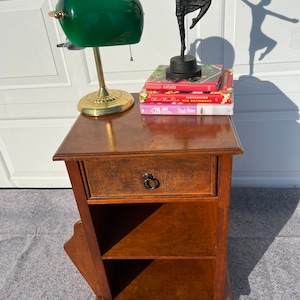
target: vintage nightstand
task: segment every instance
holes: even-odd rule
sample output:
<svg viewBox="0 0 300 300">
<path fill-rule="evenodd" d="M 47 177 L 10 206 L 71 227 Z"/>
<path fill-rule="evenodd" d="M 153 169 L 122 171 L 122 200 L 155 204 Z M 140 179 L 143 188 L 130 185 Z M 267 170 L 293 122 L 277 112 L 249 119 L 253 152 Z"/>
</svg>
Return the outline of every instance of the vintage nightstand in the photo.
<svg viewBox="0 0 300 300">
<path fill-rule="evenodd" d="M 73 237 L 65 244 L 65 250 L 95 293 L 98 299 L 137 300 L 182 300 L 231 299 L 230 295 L 226 265 L 232 162 L 233 156 L 243 152 L 230 117 L 226 116 L 141 116 L 137 101 L 133 108 L 121 114 L 96 118 L 80 115 L 55 155 L 53 160 L 64 160 L 67 167 L 81 218 L 75 225 Z"/>
</svg>

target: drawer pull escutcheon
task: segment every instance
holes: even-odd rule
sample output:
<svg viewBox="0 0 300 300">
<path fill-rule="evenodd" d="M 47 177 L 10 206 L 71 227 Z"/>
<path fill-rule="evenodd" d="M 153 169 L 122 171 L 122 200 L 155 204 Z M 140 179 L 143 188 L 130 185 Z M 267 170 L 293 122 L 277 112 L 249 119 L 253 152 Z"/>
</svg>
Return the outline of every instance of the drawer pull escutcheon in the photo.
<svg viewBox="0 0 300 300">
<path fill-rule="evenodd" d="M 148 189 L 153 190 L 159 187 L 160 185 L 159 180 L 155 178 L 154 177 L 152 174 L 147 173 L 143 175 L 144 183 L 145 188 Z"/>
</svg>

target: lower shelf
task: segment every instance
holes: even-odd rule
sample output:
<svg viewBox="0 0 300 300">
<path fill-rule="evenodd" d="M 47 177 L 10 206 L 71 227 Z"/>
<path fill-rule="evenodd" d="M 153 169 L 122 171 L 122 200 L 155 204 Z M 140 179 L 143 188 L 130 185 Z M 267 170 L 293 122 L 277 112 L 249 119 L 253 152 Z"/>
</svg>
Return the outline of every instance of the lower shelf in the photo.
<svg viewBox="0 0 300 300">
<path fill-rule="evenodd" d="M 213 300 L 214 276 L 214 260 L 115 260 L 113 261 L 105 261 L 106 268 L 110 276 L 111 288 L 114 300 L 135 300 L 139 299 L 148 300 L 160 300 L 164 299 L 173 300 Z"/>
<path fill-rule="evenodd" d="M 190 259 L 107 259 L 103 261 L 108 280 L 110 283 L 111 292 L 114 300 L 161 300 L 165 299 L 170 300 L 213 300 L 213 296 L 216 259 Z M 99 281 L 98 275 L 95 271 L 93 262 L 81 222 L 76 222 L 74 229 L 74 235 L 69 241 L 65 243 L 65 250 L 83 276 L 97 295 L 101 295 L 101 288 Z M 231 300 L 231 296 L 228 278 L 224 296 L 215 299 L 222 299 Z"/>
</svg>

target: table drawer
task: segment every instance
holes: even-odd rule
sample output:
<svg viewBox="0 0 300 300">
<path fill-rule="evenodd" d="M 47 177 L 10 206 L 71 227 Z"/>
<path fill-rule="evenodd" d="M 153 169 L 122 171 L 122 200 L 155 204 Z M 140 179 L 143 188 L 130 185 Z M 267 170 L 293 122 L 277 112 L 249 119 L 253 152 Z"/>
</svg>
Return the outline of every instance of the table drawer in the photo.
<svg viewBox="0 0 300 300">
<path fill-rule="evenodd" d="M 83 162 L 83 170 L 89 197 L 91 199 L 100 199 L 149 198 L 182 197 L 186 196 L 188 197 L 197 195 L 204 196 L 216 196 L 217 156 L 201 155 L 190 155 L 188 156 L 164 156 L 138 157 L 111 159 L 88 160 Z M 149 179 L 146 180 L 145 174 L 151 174 Z"/>
</svg>

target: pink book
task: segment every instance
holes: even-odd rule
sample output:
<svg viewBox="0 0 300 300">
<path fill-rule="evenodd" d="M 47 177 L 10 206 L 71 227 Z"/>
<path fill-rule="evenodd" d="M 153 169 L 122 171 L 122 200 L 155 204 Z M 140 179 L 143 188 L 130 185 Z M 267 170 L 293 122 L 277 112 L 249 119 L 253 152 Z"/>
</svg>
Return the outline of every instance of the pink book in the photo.
<svg viewBox="0 0 300 300">
<path fill-rule="evenodd" d="M 192 103 L 177 103 L 171 104 L 167 103 L 159 104 L 142 102 L 144 103 L 140 103 L 140 111 L 142 115 L 233 115 L 233 110 L 234 106 L 233 103 L 225 105 L 223 104 L 214 104 Z"/>
</svg>

